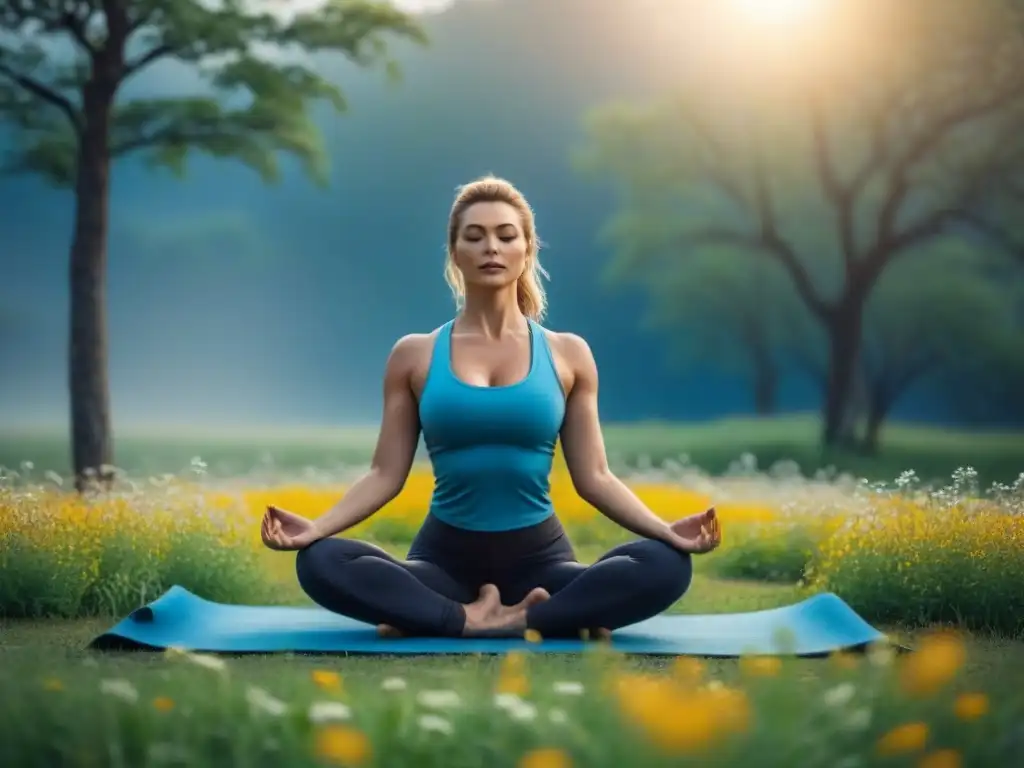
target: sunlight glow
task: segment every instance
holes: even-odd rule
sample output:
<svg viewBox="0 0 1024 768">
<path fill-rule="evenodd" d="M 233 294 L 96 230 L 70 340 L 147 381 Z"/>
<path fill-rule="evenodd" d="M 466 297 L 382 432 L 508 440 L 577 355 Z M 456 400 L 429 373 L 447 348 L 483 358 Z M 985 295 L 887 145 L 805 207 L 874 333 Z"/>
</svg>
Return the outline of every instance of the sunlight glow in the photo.
<svg viewBox="0 0 1024 768">
<path fill-rule="evenodd" d="M 782 26 L 802 23 L 810 19 L 827 0 L 731 0 L 737 11 L 751 21 L 766 24 Z"/>
</svg>

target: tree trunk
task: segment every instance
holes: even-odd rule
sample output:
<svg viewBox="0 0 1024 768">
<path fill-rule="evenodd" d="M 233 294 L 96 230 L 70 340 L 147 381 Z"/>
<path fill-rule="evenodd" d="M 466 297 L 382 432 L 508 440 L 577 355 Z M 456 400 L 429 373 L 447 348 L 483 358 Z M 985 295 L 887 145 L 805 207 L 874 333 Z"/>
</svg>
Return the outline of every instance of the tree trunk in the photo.
<svg viewBox="0 0 1024 768">
<path fill-rule="evenodd" d="M 755 412 L 759 416 L 774 415 L 777 411 L 777 402 L 779 375 L 770 350 L 759 347 L 755 352 L 753 360 L 753 392 Z"/>
<path fill-rule="evenodd" d="M 823 431 L 822 440 L 825 447 L 835 447 L 841 443 L 845 435 L 851 400 L 855 390 L 860 350 L 863 312 L 863 302 L 846 301 L 833 317 L 829 329 L 829 354 L 823 417 Z"/>
<path fill-rule="evenodd" d="M 76 488 L 82 492 L 89 484 L 87 473 L 93 472 L 101 485 L 109 483 L 113 457 L 108 379 L 108 346 L 106 314 L 107 231 L 108 227 L 110 152 L 109 123 L 114 89 L 103 88 L 90 81 L 83 93 L 84 125 L 79 148 L 75 194 L 74 230 L 70 253 L 69 382 L 72 460 Z"/>
<path fill-rule="evenodd" d="M 876 402 L 872 402 L 868 410 L 866 427 L 862 445 L 863 452 L 870 455 L 877 454 L 880 443 L 880 434 L 881 428 L 885 421 L 887 410 L 882 403 Z"/>
</svg>

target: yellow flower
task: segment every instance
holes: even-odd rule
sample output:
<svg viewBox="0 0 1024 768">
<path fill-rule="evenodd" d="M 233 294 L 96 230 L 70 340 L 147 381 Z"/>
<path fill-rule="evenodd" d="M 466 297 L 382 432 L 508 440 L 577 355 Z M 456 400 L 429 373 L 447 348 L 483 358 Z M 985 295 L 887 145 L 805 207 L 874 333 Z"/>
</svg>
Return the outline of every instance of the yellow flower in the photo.
<svg viewBox="0 0 1024 768">
<path fill-rule="evenodd" d="M 963 762 L 962 756 L 958 751 L 951 749 L 942 749 L 934 751 L 923 756 L 917 764 L 917 768 L 962 768 Z"/>
<path fill-rule="evenodd" d="M 332 691 L 340 691 L 342 687 L 342 680 L 340 675 L 336 671 L 318 669 L 313 671 L 311 675 L 313 682 L 322 689 Z"/>
<path fill-rule="evenodd" d="M 48 691 L 59 691 L 63 690 L 63 684 L 59 679 L 51 677 L 43 680 L 43 688 Z"/>
<path fill-rule="evenodd" d="M 316 734 L 315 752 L 318 756 L 328 761 L 345 766 L 358 766 L 364 764 L 368 759 L 371 753 L 371 747 L 368 739 L 364 733 L 352 727 L 340 725 L 331 725 L 319 729 Z"/>
<path fill-rule="evenodd" d="M 953 679 L 965 661 L 966 653 L 964 642 L 958 634 L 946 631 L 928 634 L 921 642 L 918 650 L 911 654 L 901 665 L 899 678 L 900 684 L 907 693 L 916 696 L 932 696 Z"/>
<path fill-rule="evenodd" d="M 957 717 L 964 720 L 973 720 L 981 717 L 988 713 L 989 707 L 988 697 L 982 693 L 966 693 L 957 697 L 954 704 L 954 711 Z"/>
<path fill-rule="evenodd" d="M 745 695 L 731 689 L 693 689 L 671 680 L 648 675 L 624 674 L 619 676 L 614 690 L 624 717 L 661 749 L 672 753 L 692 753 L 706 748 L 726 733 L 738 731 L 748 727 L 749 711 Z"/>
<path fill-rule="evenodd" d="M 924 748 L 928 740 L 929 730 L 925 723 L 917 722 L 900 725 L 894 728 L 885 734 L 877 741 L 876 748 L 880 755 L 894 755 L 909 752 L 918 751 Z"/>
<path fill-rule="evenodd" d="M 499 694 L 513 694 L 517 696 L 525 696 L 529 690 L 529 681 L 525 674 L 511 672 L 500 674 L 496 687 L 495 692 Z"/>
<path fill-rule="evenodd" d="M 524 638 L 527 642 L 534 643 L 540 643 L 542 639 L 540 632 L 534 629 L 527 629 L 524 633 Z"/>
<path fill-rule="evenodd" d="M 169 712 L 174 708 L 174 704 L 173 700 L 165 696 L 159 696 L 154 699 L 152 703 L 154 708 L 158 711 L 163 712 Z"/>
<path fill-rule="evenodd" d="M 571 768 L 573 763 L 569 755 L 565 752 L 561 750 L 553 748 L 540 748 L 524 754 L 518 762 L 518 768 Z"/>
<path fill-rule="evenodd" d="M 692 657 L 680 656 L 675 659 L 672 666 L 673 677 L 682 684 L 695 684 L 701 680 L 704 672 L 703 664 L 697 659 Z"/>
<path fill-rule="evenodd" d="M 757 677 L 768 677 L 777 675 L 781 669 L 782 663 L 778 657 L 772 656 L 743 656 L 740 660 L 740 668 L 746 675 Z"/>
</svg>

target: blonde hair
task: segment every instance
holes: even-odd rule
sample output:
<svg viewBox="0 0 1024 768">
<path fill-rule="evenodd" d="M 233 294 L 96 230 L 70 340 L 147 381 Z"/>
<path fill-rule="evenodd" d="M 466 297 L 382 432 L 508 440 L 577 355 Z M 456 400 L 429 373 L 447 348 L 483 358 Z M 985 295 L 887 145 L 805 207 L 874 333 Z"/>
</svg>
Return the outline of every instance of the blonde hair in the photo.
<svg viewBox="0 0 1024 768">
<path fill-rule="evenodd" d="M 448 227 L 446 266 L 444 273 L 446 281 L 452 290 L 457 306 L 461 307 L 465 294 L 464 278 L 455 263 L 454 255 L 462 214 L 472 205 L 483 202 L 501 202 L 512 206 L 519 214 L 524 235 L 527 243 L 526 266 L 517 283 L 517 298 L 519 307 L 525 316 L 535 321 L 541 321 L 546 311 L 546 295 L 539 278 L 549 276 L 539 262 L 539 246 L 533 212 L 524 195 L 510 182 L 489 174 L 459 187 L 451 209 Z"/>
</svg>

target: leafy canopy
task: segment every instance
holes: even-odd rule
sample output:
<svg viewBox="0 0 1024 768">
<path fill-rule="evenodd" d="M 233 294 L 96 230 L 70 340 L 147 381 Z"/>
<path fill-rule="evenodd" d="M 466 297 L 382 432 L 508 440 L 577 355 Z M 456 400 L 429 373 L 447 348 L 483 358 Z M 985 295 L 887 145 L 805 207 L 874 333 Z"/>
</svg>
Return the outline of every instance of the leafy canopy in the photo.
<svg viewBox="0 0 1024 768">
<path fill-rule="evenodd" d="M 112 158 L 140 152 L 150 164 L 183 174 L 190 150 L 241 161 L 270 183 L 279 177 L 278 152 L 294 156 L 320 185 L 327 182 L 327 163 L 321 139 L 309 114 L 313 102 L 326 102 L 339 114 L 347 109 L 343 92 L 319 72 L 313 57 L 334 52 L 361 67 L 382 66 L 392 80 L 400 75 L 396 64 L 388 55 L 384 37 L 388 33 L 425 45 L 427 38 L 415 20 L 387 3 L 367 0 L 327 0 L 312 10 L 292 14 L 286 1 L 267 0 L 5 0 L 0 7 L 0 115 L 15 132 L 18 148 L 5 159 L 6 171 L 38 173 L 60 187 L 74 184 L 79 149 L 87 137 L 94 139 L 109 110 L 109 153 Z M 166 59 L 188 66 L 202 79 L 204 93 L 177 97 L 122 98 L 121 88 L 139 73 Z"/>
</svg>

